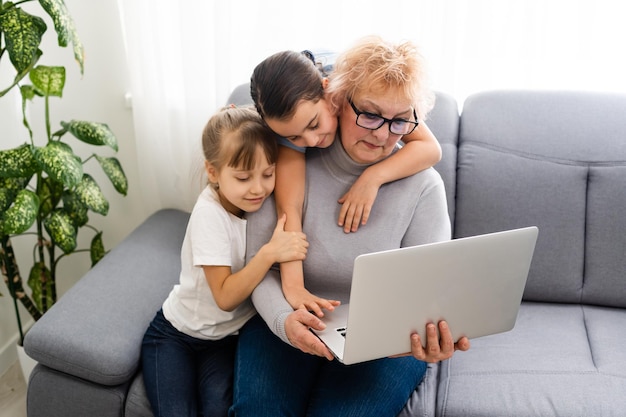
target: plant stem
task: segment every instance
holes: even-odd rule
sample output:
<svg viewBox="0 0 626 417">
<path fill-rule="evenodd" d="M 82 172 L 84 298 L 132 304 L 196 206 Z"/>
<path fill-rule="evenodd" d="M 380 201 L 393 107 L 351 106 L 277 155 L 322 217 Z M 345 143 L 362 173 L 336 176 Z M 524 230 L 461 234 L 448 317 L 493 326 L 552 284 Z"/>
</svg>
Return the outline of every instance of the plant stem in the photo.
<svg viewBox="0 0 626 417">
<path fill-rule="evenodd" d="M 10 269 L 8 266 L 8 258 L 4 249 L 5 245 L 5 239 L 3 239 L 2 244 L 2 255 L 0 258 L 0 266 L 11 297 L 12 297 L 13 301 L 14 308 L 16 316 L 17 325 L 19 333 L 19 343 L 23 344 L 24 335 L 23 332 L 23 328 L 20 314 L 17 302 L 17 298 L 15 295 L 15 286 L 12 277 L 9 277 Z"/>
<path fill-rule="evenodd" d="M 14 5 L 15 6 L 22 5 L 20 4 L 27 3 L 35 0 L 20 0 L 22 1 L 15 2 Z"/>
<path fill-rule="evenodd" d="M 19 312 L 17 305 L 17 301 L 19 300 L 36 322 L 42 315 L 31 299 L 25 292 L 23 287 L 22 280 L 11 243 L 8 236 L 1 237 L 0 264 L 4 278 L 14 303 L 16 311 L 16 318 L 20 335 L 20 342 L 23 343 L 23 329 Z"/>
<path fill-rule="evenodd" d="M 50 121 L 49 110 L 49 97 L 47 94 L 44 96 L 45 100 L 45 121 L 47 137 L 49 142 L 52 140 L 51 131 Z"/>
<path fill-rule="evenodd" d="M 48 249 L 49 258 L 52 264 L 50 270 L 50 286 L 49 288 L 50 292 L 51 306 L 55 303 L 57 299 L 56 288 L 56 262 L 53 262 L 54 258 L 54 253 L 55 245 L 51 244 Z M 41 300 L 46 303 L 43 306 L 43 312 L 45 313 L 50 306 L 47 305 L 47 299 Z"/>
<path fill-rule="evenodd" d="M 37 232 L 37 243 L 36 245 L 39 262 L 43 265 L 45 265 L 44 241 L 43 232 L 43 224 L 42 213 L 39 209 L 37 216 L 36 224 Z M 42 274 L 39 278 L 41 282 L 40 303 L 43 312 L 47 311 L 47 293 L 46 282 L 45 274 Z M 42 174 L 37 172 L 37 195 L 41 195 L 42 191 L 41 189 L 43 180 L 42 179 Z"/>
</svg>

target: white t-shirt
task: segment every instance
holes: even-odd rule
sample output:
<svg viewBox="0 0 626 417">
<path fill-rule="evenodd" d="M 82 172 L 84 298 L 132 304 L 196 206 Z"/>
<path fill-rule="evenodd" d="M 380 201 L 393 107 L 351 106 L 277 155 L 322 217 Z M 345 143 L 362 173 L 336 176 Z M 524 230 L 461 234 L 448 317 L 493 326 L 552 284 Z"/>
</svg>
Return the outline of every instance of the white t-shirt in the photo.
<svg viewBox="0 0 626 417">
<path fill-rule="evenodd" d="M 163 305 L 164 316 L 177 329 L 183 333 L 199 339 L 216 340 L 238 332 L 245 322 L 256 313 L 249 299 L 230 312 L 223 311 L 217 306 L 201 266 L 230 266 L 233 274 L 243 268 L 245 260 L 246 242 L 246 221 L 226 211 L 220 203 L 216 194 L 210 187 L 206 187 L 199 196 L 190 217 L 181 251 L 181 264 L 180 283 L 173 288 Z"/>
</svg>

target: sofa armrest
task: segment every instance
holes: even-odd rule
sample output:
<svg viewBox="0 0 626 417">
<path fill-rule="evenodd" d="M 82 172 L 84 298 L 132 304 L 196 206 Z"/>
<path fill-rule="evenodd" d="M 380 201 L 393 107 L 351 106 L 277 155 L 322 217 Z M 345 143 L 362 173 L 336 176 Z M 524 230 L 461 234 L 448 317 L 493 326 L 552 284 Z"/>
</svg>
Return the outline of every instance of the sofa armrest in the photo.
<svg viewBox="0 0 626 417">
<path fill-rule="evenodd" d="M 27 354 L 45 366 L 74 376 L 105 385 L 117 385 L 128 381 L 135 373 L 139 365 L 141 341 L 147 327 L 174 284 L 178 282 L 180 267 L 180 250 L 189 214 L 182 211 L 169 209 L 159 211 L 152 215 L 111 251 L 62 297 L 27 333 L 24 344 Z"/>
</svg>

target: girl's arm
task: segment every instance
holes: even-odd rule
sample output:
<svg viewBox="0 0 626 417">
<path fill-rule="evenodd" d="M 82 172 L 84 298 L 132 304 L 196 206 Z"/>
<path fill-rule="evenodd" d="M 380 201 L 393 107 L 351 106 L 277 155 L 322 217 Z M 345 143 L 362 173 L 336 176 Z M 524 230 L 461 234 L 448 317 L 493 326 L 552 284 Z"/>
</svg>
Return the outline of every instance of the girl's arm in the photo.
<svg viewBox="0 0 626 417">
<path fill-rule="evenodd" d="M 232 311 L 248 297 L 265 276 L 273 264 L 277 262 L 285 262 L 304 259 L 306 255 L 308 244 L 303 233 L 289 232 L 284 231 L 286 218 L 283 214 L 278 221 L 271 240 L 260 248 L 256 255 L 240 270 L 233 274 L 229 266 L 203 266 L 204 273 L 218 307 L 225 311 Z"/>
<path fill-rule="evenodd" d="M 305 162 L 305 154 L 294 149 L 284 146 L 278 146 L 278 158 L 276 166 L 276 185 L 274 191 L 274 195 L 279 219 L 283 214 L 287 214 L 287 221 L 285 225 L 285 230 L 302 232 L 302 209 L 304 201 L 304 189 L 306 169 Z M 293 263 L 300 264 L 300 271 L 302 266 L 300 262 L 297 261 Z"/>
<path fill-rule="evenodd" d="M 352 186 L 349 191 L 338 200 L 342 207 L 339 215 L 338 224 L 344 228 L 344 233 L 356 232 L 359 226 L 366 224 L 379 189 L 382 184 L 410 176 L 435 165 L 441 158 L 441 148 L 437 140 L 425 123 L 421 122 L 412 133 L 402 138 L 405 144 L 400 150 L 388 158 L 367 168 Z"/>
<path fill-rule="evenodd" d="M 286 214 L 287 220 L 284 230 L 302 232 L 302 209 L 304 201 L 304 195 L 306 168 L 305 154 L 286 146 L 279 146 L 278 160 L 276 166 L 276 186 L 274 192 L 278 218 Z M 322 299 L 313 295 L 306 290 L 304 285 L 303 266 L 301 260 L 280 263 L 281 283 L 285 297 L 294 309 L 304 307 L 315 312 L 319 316 L 323 315 L 321 308 L 332 310 L 338 302 Z"/>
</svg>

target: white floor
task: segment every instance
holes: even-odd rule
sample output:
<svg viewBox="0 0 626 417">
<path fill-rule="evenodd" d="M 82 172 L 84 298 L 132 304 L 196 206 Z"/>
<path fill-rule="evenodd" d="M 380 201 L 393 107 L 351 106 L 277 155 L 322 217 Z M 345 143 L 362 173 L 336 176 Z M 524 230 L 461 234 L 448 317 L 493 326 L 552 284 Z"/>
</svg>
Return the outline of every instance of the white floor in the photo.
<svg viewBox="0 0 626 417">
<path fill-rule="evenodd" d="M 15 362 L 4 375 L 0 376 L 0 417 L 26 417 L 26 385 L 19 363 Z"/>
</svg>

